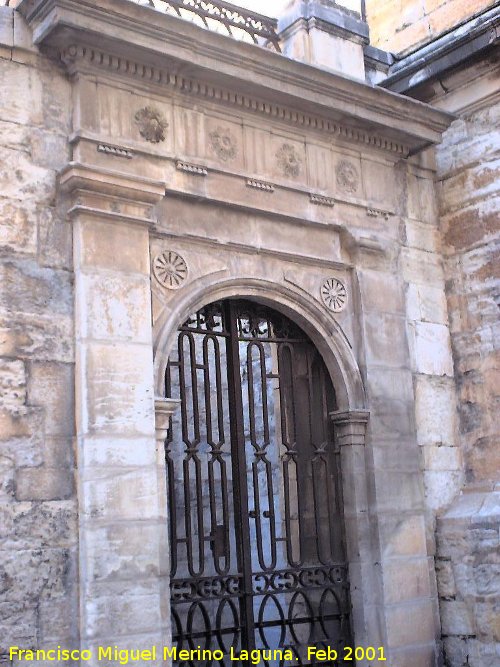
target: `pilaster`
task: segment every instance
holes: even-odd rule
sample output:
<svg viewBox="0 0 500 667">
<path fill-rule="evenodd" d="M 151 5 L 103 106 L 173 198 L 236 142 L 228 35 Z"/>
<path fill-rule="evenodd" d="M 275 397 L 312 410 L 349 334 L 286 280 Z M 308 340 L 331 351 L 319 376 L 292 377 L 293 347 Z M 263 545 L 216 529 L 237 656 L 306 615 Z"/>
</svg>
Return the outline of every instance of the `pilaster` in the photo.
<svg viewBox="0 0 500 667">
<path fill-rule="evenodd" d="M 160 476 L 155 418 L 149 262 L 149 229 L 155 204 L 165 192 L 161 183 L 72 162 L 60 176 L 60 188 L 69 198 L 69 216 L 74 228 L 75 321 L 76 357 L 76 426 L 78 473 L 80 552 L 80 632 L 82 648 L 91 649 L 97 665 L 99 645 L 123 645 L 134 636 L 134 649 L 165 644 L 169 630 L 168 596 L 163 589 L 168 570 L 168 542 L 164 539 L 166 506 L 164 473 Z"/>
</svg>

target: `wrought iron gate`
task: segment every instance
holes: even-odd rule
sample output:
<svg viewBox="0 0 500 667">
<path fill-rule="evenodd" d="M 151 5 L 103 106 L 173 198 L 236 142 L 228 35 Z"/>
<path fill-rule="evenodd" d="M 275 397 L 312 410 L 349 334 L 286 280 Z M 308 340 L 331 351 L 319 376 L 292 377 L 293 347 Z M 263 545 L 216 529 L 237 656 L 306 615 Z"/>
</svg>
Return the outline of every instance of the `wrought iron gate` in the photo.
<svg viewBox="0 0 500 667">
<path fill-rule="evenodd" d="M 343 540 L 339 458 L 335 450 L 328 413 L 336 408 L 333 387 L 321 356 L 304 333 L 284 315 L 252 302 L 227 300 L 203 308 L 180 327 L 177 348 L 171 355 L 166 372 L 166 396 L 182 398 L 181 411 L 173 418 L 166 443 L 166 463 L 169 505 L 173 642 L 180 649 L 222 650 L 223 660 L 210 660 L 206 655 L 179 664 L 190 665 L 229 665 L 231 648 L 235 655 L 243 649 L 291 649 L 294 661 L 266 660 L 263 665 L 316 665 L 314 659 L 307 660 L 307 646 L 332 647 L 340 652 L 349 641 L 349 597 Z"/>
</svg>

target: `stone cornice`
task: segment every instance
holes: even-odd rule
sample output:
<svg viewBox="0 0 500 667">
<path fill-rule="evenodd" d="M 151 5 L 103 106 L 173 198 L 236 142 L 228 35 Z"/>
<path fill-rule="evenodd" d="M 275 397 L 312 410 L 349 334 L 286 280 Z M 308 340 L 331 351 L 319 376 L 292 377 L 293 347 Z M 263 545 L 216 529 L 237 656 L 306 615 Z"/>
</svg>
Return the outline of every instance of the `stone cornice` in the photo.
<svg viewBox="0 0 500 667">
<path fill-rule="evenodd" d="M 347 139 L 394 151 L 402 155 L 415 152 L 431 143 L 439 143 L 441 134 L 451 122 L 452 116 L 415 101 L 284 57 L 279 54 L 208 31 L 188 22 L 124 0 L 22 0 L 19 9 L 33 28 L 35 42 L 53 45 L 74 59 L 72 68 L 84 67 L 141 80 L 147 85 L 174 86 L 181 92 L 210 98 L 217 102 L 233 104 L 293 123 L 343 136 Z M 68 52 L 72 47 L 74 51 L 73 57 Z"/>
</svg>

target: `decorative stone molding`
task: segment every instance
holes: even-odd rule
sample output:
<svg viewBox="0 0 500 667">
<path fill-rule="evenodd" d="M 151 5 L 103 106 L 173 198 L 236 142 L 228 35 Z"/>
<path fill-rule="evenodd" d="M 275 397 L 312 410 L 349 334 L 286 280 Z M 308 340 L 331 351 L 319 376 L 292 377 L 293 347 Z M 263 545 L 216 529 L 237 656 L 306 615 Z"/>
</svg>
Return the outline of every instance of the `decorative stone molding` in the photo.
<svg viewBox="0 0 500 667">
<path fill-rule="evenodd" d="M 177 289 L 182 287 L 188 276 L 188 270 L 186 262 L 181 255 L 174 251 L 168 250 L 161 252 L 155 256 L 152 266 L 154 275 L 157 281 L 164 287 L 170 289 Z"/>
<path fill-rule="evenodd" d="M 365 445 L 366 430 L 370 414 L 367 410 L 351 410 L 349 411 L 339 411 L 331 412 L 329 416 L 334 425 L 337 443 L 339 447 L 350 445 Z"/>
<path fill-rule="evenodd" d="M 335 207 L 335 199 L 330 197 L 325 196 L 313 193 L 310 193 L 309 197 L 312 204 L 325 206 L 330 207 Z"/>
<path fill-rule="evenodd" d="M 295 178 L 299 176 L 301 172 L 302 160 L 298 154 L 295 147 L 292 145 L 287 143 L 283 143 L 276 153 L 277 164 L 279 168 L 285 176 Z"/>
<path fill-rule="evenodd" d="M 176 170 L 183 171 L 195 175 L 204 177 L 208 175 L 208 169 L 203 166 L 194 164 L 179 160 L 176 160 Z"/>
<path fill-rule="evenodd" d="M 347 304 L 347 291 L 345 285 L 338 279 L 333 277 L 326 280 L 321 287 L 320 291 L 322 300 L 326 307 L 333 312 L 338 313 L 344 310 Z"/>
<path fill-rule="evenodd" d="M 134 156 L 133 152 L 127 149 L 116 146 L 111 145 L 102 143 L 97 144 L 97 151 L 108 154 L 129 159 L 132 159 Z"/>
<path fill-rule="evenodd" d="M 159 143 L 165 140 L 165 132 L 169 125 L 165 118 L 162 115 L 160 111 L 150 106 L 147 106 L 137 111 L 134 117 L 139 130 L 140 135 L 147 141 L 151 143 Z"/>
<path fill-rule="evenodd" d="M 394 215 L 388 211 L 380 209 L 373 208 L 371 207 L 367 207 L 366 211 L 368 216 L 371 217 L 381 217 L 385 219 L 386 220 L 388 220 L 391 215 Z"/>
<path fill-rule="evenodd" d="M 231 161 L 237 156 L 238 150 L 236 140 L 228 128 L 218 127 L 209 133 L 209 144 L 211 149 L 217 156 L 221 160 L 225 162 Z"/>
<path fill-rule="evenodd" d="M 357 191 L 359 184 L 359 175 L 355 166 L 350 162 L 346 160 L 341 160 L 336 168 L 336 181 L 338 186 L 344 191 L 349 193 L 353 193 Z"/>
<path fill-rule="evenodd" d="M 247 187 L 249 187 L 272 193 L 275 191 L 275 185 L 266 182 L 253 179 L 247 179 L 246 182 Z"/>
</svg>

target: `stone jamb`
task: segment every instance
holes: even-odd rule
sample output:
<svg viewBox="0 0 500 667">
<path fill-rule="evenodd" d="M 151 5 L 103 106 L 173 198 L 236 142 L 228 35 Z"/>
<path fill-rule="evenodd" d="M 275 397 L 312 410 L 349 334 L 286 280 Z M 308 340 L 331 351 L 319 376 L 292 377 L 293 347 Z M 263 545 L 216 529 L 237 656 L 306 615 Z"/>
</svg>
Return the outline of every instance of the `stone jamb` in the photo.
<svg viewBox="0 0 500 667">
<path fill-rule="evenodd" d="M 351 601 L 353 608 L 352 625 L 356 646 L 374 646 L 377 639 L 380 640 L 372 597 L 375 586 L 376 571 L 374 571 L 370 535 L 365 457 L 366 432 L 370 414 L 368 410 L 347 410 L 331 412 L 330 417 L 334 425 L 335 445 L 340 453 L 340 463 L 345 524 L 345 535 L 349 568 L 349 574 Z M 363 665 L 365 661 L 358 661 L 356 664 Z"/>
</svg>

